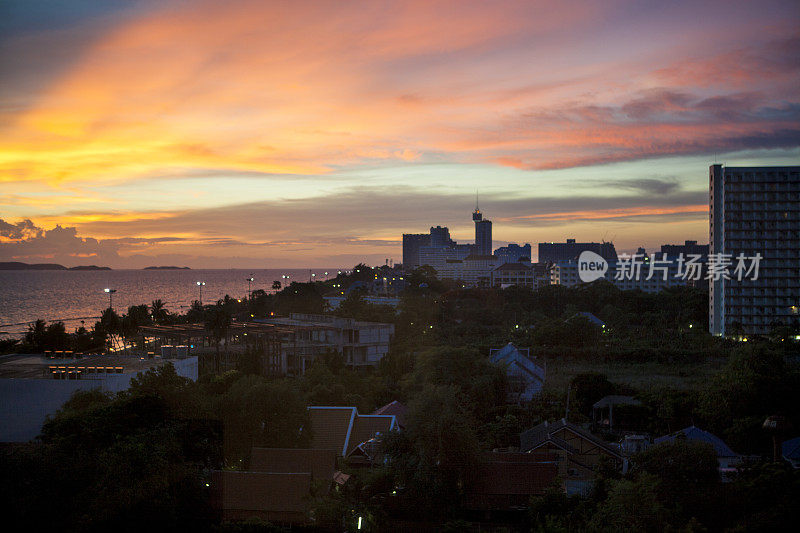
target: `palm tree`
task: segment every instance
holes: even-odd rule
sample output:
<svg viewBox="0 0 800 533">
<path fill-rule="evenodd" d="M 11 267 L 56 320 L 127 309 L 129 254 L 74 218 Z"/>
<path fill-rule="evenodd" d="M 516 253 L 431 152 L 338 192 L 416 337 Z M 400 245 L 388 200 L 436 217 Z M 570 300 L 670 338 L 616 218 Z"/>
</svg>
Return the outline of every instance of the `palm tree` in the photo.
<svg viewBox="0 0 800 533">
<path fill-rule="evenodd" d="M 165 321 L 167 316 L 167 312 L 164 308 L 164 303 L 161 299 L 157 299 L 152 301 L 151 306 L 151 315 L 154 323 L 159 324 Z"/>
<path fill-rule="evenodd" d="M 205 329 L 210 333 L 215 343 L 216 351 L 214 364 L 216 373 L 220 373 L 220 343 L 222 339 L 227 337 L 227 333 L 231 323 L 231 317 L 222 304 L 218 301 L 217 305 L 211 308 L 206 315 L 205 324 Z"/>
</svg>

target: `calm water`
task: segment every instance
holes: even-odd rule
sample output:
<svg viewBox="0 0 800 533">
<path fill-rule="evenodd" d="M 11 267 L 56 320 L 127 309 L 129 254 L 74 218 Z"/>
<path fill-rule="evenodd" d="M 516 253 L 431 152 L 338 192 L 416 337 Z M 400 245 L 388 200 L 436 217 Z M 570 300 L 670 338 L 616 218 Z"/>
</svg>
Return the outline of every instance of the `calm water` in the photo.
<svg viewBox="0 0 800 533">
<path fill-rule="evenodd" d="M 204 304 L 213 302 L 227 294 L 233 297 L 245 297 L 248 290 L 247 277 L 253 277 L 252 290 L 263 289 L 270 292 L 273 280 L 285 281 L 281 277 L 288 274 L 291 280 L 308 281 L 311 273 L 317 274 L 315 279 L 325 280 L 324 269 L 285 269 L 281 270 L 122 270 L 100 271 L 0 271 L 0 331 L 6 334 L 16 334 L 26 331 L 28 322 L 41 318 L 48 321 L 63 320 L 69 330 L 80 326 L 80 319 L 84 317 L 87 328 L 92 325 L 101 312 L 108 306 L 109 299 L 103 288 L 109 287 L 118 290 L 113 296 L 113 307 L 120 313 L 125 312 L 130 305 L 147 304 L 160 297 L 171 312 L 183 312 L 200 295 L 196 281 L 205 281 L 202 296 Z M 328 269 L 329 277 L 335 277 L 337 269 Z"/>
</svg>

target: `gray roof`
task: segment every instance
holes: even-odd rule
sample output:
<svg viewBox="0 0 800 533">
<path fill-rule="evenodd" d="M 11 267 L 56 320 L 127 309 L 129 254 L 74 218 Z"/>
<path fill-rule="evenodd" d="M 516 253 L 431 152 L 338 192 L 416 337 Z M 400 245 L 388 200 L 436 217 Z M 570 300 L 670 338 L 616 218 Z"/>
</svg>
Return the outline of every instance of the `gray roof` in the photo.
<svg viewBox="0 0 800 533">
<path fill-rule="evenodd" d="M 619 451 L 611 444 L 606 442 L 592 434 L 588 431 L 562 418 L 560 420 L 550 423 L 546 421 L 520 434 L 520 450 L 526 452 L 538 446 L 543 442 L 549 440 L 559 445 L 559 442 L 567 443 L 552 434 L 564 428 L 566 428 L 573 432 L 590 441 L 599 447 L 612 454 L 620 456 Z"/>
<path fill-rule="evenodd" d="M 690 426 L 674 433 L 654 439 L 654 444 L 669 443 L 673 443 L 680 439 L 684 439 L 687 441 L 710 443 L 714 448 L 718 457 L 738 457 L 738 454 L 731 450 L 723 440 L 709 432 L 705 431 L 694 426 Z"/>
<path fill-rule="evenodd" d="M 633 405 L 637 406 L 642 404 L 640 401 L 631 396 L 617 395 L 609 395 L 604 397 L 594 404 L 593 403 L 593 408 L 602 408 L 607 407 L 611 405 Z"/>
</svg>

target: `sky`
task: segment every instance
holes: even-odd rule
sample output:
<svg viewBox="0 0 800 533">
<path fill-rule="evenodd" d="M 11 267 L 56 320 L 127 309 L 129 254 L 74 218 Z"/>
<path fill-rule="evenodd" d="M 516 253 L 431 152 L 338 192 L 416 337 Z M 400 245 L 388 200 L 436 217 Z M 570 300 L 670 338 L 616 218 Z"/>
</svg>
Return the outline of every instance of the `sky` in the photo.
<svg viewBox="0 0 800 533">
<path fill-rule="evenodd" d="M 336 267 L 402 261 L 402 233 L 425 233 L 431 225 L 447 225 L 457 241 L 472 242 L 476 190 L 484 217 L 493 221 L 494 244 L 557 241 L 613 241 L 620 252 L 692 240 L 708 242 L 708 166 L 716 162 L 731 165 L 800 165 L 800 3 L 795 1 L 727 2 L 417 1 L 257 1 L 3 0 L 0 4 L 0 261 L 50 262 L 132 268 L 163 264 L 208 268 Z"/>
</svg>

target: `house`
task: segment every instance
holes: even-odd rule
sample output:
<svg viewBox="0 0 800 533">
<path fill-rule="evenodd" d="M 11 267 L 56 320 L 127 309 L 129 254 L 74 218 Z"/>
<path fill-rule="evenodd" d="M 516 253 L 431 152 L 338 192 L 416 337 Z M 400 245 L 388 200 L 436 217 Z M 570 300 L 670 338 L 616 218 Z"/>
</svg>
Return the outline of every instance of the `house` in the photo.
<svg viewBox="0 0 800 533">
<path fill-rule="evenodd" d="M 796 437 L 796 438 L 783 442 L 781 448 L 783 458 L 791 464 L 793 468 L 797 469 L 800 468 L 800 437 Z"/>
<path fill-rule="evenodd" d="M 519 349 L 510 342 L 501 349 L 490 349 L 490 359 L 492 363 L 500 365 L 504 367 L 508 378 L 507 383 L 507 399 L 508 403 L 530 402 L 534 396 L 540 393 L 543 387 L 545 379 L 545 369 L 533 362 L 530 357 L 528 348 Z"/>
<path fill-rule="evenodd" d="M 310 417 L 312 437 L 311 447 L 315 449 L 324 449 L 333 450 L 340 457 L 348 458 L 352 457 L 355 463 L 364 462 L 371 464 L 379 447 L 377 445 L 382 437 L 392 431 L 398 429 L 396 416 L 391 414 L 360 415 L 356 407 L 320 406 L 312 406 L 308 408 Z"/>
<path fill-rule="evenodd" d="M 596 326 L 602 330 L 605 330 L 607 324 L 593 314 L 589 312 L 577 312 L 572 318 L 582 317 L 589 321 L 592 324 Z"/>
<path fill-rule="evenodd" d="M 506 288 L 512 286 L 528 287 L 534 289 L 536 280 L 534 268 L 528 263 L 515 262 L 502 264 L 491 271 L 491 285 L 494 287 Z"/>
<path fill-rule="evenodd" d="M 654 445 L 669 444 L 677 441 L 696 442 L 704 442 L 712 445 L 716 453 L 719 464 L 719 470 L 724 479 L 730 473 L 735 472 L 736 468 L 742 461 L 742 456 L 734 452 L 723 440 L 709 432 L 703 430 L 694 426 L 690 426 L 674 433 L 654 439 Z"/>
<path fill-rule="evenodd" d="M 592 416 L 593 424 L 597 427 L 613 431 L 614 429 L 614 409 L 616 406 L 618 413 L 618 428 L 622 428 L 637 424 L 636 416 L 631 412 L 633 408 L 639 407 L 643 404 L 632 396 L 614 395 L 609 395 L 604 397 L 595 403 L 592 408 Z"/>
<path fill-rule="evenodd" d="M 280 338 L 280 353 L 271 354 L 270 368 L 274 368 L 273 374 L 303 374 L 318 356 L 330 351 L 335 351 L 343 356 L 346 364 L 352 368 L 375 367 L 388 351 L 390 342 L 394 334 L 394 324 L 360 321 L 350 318 L 311 314 L 291 313 L 289 317 L 277 317 L 265 319 L 254 319 L 255 323 L 275 326 L 292 332 Z"/>
<path fill-rule="evenodd" d="M 487 511 L 493 510 L 498 511 L 523 510 L 528 507 L 531 496 L 542 494 L 555 483 L 558 477 L 558 459 L 555 454 L 491 452 L 483 454 L 478 464 L 468 477 L 464 485 L 465 509 Z"/>
<path fill-rule="evenodd" d="M 371 414 L 376 415 L 394 415 L 398 428 L 402 430 L 405 428 L 405 423 L 409 408 L 400 402 L 395 400 L 377 409 Z"/>
<path fill-rule="evenodd" d="M 244 520 L 255 518 L 282 524 L 301 524 L 309 522 L 309 509 L 313 490 L 329 490 L 334 480 L 336 455 L 334 450 L 253 448 L 248 471 L 213 471 L 211 480 L 212 504 L 219 512 L 223 520 Z"/>
<path fill-rule="evenodd" d="M 627 462 L 617 447 L 595 436 L 583 428 L 564 419 L 551 423 L 546 421 L 520 434 L 520 451 L 526 453 L 544 453 L 557 455 L 558 464 L 558 474 L 564 483 L 564 488 L 568 494 L 587 494 L 591 487 L 598 467 L 601 461 L 610 461 L 612 465 L 624 471 L 627 466 Z"/>
</svg>

